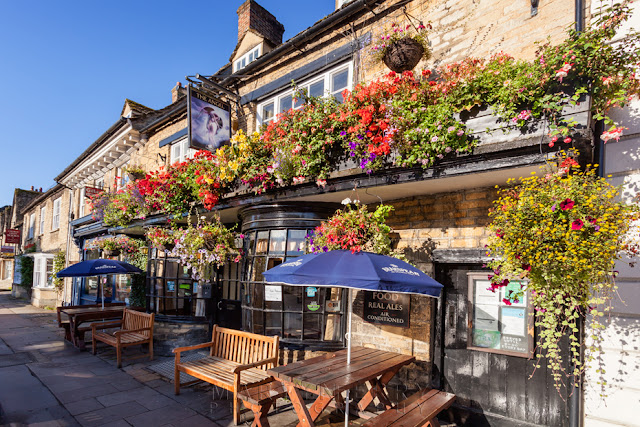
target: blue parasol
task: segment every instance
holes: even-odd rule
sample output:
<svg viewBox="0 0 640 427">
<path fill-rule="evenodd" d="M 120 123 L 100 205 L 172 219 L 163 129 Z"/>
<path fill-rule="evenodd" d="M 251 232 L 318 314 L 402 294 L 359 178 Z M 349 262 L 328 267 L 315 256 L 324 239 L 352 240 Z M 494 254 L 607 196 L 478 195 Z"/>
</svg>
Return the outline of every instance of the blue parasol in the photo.
<svg viewBox="0 0 640 427">
<path fill-rule="evenodd" d="M 388 256 L 367 252 L 357 252 L 353 253 L 349 250 L 336 250 L 322 253 L 309 254 L 290 259 L 283 263 L 263 273 L 265 278 L 266 282 L 297 286 L 339 287 L 359 290 L 393 292 L 424 295 L 439 298 L 443 285 L 408 263 Z M 347 365 L 351 359 L 351 320 L 352 312 L 351 297 L 349 297 L 347 345 Z M 345 426 L 348 425 L 349 392 L 347 390 L 345 414 Z"/>
<path fill-rule="evenodd" d="M 123 261 L 108 259 L 96 259 L 92 260 L 87 260 L 72 265 L 58 272 L 56 276 L 60 278 L 67 277 L 81 277 L 98 276 L 114 274 L 126 274 L 143 273 L 143 271 L 132 265 Z M 104 298 L 102 295 L 102 306 L 104 307 Z M 104 289 L 102 289 L 102 294 Z"/>
</svg>

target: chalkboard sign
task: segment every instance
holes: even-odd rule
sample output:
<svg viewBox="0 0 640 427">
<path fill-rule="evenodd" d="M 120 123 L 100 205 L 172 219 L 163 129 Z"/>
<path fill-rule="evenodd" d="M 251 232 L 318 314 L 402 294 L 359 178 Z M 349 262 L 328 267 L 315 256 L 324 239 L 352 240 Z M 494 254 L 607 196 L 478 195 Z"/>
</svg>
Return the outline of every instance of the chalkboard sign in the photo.
<svg viewBox="0 0 640 427">
<path fill-rule="evenodd" d="M 521 288 L 523 281 L 511 281 L 508 286 L 492 292 L 487 272 L 477 273 L 468 273 L 469 281 L 469 331 L 467 348 L 496 353 L 529 358 L 533 357 L 533 314 L 532 305 L 528 293 L 524 294 L 522 300 L 505 302 L 504 298 L 509 291 Z"/>
<path fill-rule="evenodd" d="M 364 303 L 363 316 L 364 320 L 370 323 L 407 328 L 409 327 L 410 309 L 410 295 L 406 294 L 386 292 L 376 292 L 364 291 Z"/>
</svg>

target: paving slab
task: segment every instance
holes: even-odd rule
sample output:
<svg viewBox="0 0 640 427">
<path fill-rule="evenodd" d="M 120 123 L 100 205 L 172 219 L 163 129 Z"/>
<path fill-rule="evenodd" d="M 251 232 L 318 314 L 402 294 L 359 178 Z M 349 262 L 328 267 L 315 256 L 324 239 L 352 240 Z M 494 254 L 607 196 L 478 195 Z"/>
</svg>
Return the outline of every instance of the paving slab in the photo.
<svg viewBox="0 0 640 427">
<path fill-rule="evenodd" d="M 123 420 L 127 417 L 133 416 L 137 414 L 142 414 L 149 411 L 141 405 L 135 402 L 127 402 L 121 404 L 77 415 L 76 420 L 83 426 L 99 426 L 112 423 Z M 155 424 L 147 424 L 149 427 Z"/>
</svg>

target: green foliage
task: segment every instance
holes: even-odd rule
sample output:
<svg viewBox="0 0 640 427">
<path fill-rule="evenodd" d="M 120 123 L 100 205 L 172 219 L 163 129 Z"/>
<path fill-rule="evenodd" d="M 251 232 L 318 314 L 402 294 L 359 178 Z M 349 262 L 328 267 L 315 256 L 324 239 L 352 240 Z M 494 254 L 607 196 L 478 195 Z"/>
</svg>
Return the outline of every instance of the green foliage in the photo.
<svg viewBox="0 0 640 427">
<path fill-rule="evenodd" d="M 133 307 L 146 307 L 146 274 L 135 274 L 131 276 L 132 281 L 131 286 L 131 291 L 129 297 L 129 305 Z"/>
<path fill-rule="evenodd" d="M 58 251 L 54 256 L 53 263 L 52 280 L 54 287 L 58 293 L 63 292 L 64 282 L 64 278 L 58 278 L 56 274 L 60 271 L 65 268 L 66 262 L 66 255 L 65 251 Z"/>
<path fill-rule="evenodd" d="M 549 168 L 544 175 L 522 178 L 517 185 L 498 191 L 501 195 L 491 213 L 492 221 L 490 228 L 493 234 L 489 242 L 488 251 L 495 258 L 489 265 L 495 271 L 490 284 L 494 290 L 507 286 L 510 280 L 527 280 L 525 288 L 506 294 L 505 303 L 520 300 L 525 291 L 530 291 L 535 309 L 535 323 L 540 332 L 537 337 L 537 356 L 546 358 L 558 389 L 571 377 L 578 378 L 601 351 L 603 325 L 601 320 L 616 292 L 614 264 L 624 254 L 633 256 L 639 253 L 630 235 L 638 236 L 638 230 L 631 225 L 640 217 L 640 210 L 637 205 L 630 205 L 618 200 L 619 190 L 597 175 L 594 168 L 581 169 L 571 157 L 562 157 L 549 164 Z M 579 317 L 591 315 L 591 338 L 585 350 L 585 365 L 580 362 L 581 345 L 576 335 Z M 570 358 L 575 370 L 566 370 L 560 340 L 568 335 L 570 342 Z"/>
<path fill-rule="evenodd" d="M 21 281 L 20 286 L 27 289 L 31 289 L 33 282 L 33 278 L 34 262 L 33 258 L 23 255 L 19 257 L 20 261 L 20 271 Z M 35 245 L 31 245 L 24 248 L 24 254 L 32 253 L 36 251 Z"/>
</svg>

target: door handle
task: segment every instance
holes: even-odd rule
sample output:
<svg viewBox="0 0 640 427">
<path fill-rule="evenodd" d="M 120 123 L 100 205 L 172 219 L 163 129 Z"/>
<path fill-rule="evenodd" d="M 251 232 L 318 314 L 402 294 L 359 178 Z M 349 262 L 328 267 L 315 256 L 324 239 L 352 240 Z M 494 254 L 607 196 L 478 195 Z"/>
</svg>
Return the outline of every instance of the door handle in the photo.
<svg viewBox="0 0 640 427">
<path fill-rule="evenodd" d="M 219 301 L 218 300 L 217 305 L 218 310 L 222 310 L 222 307 L 221 309 L 220 305 L 222 302 L 223 301 Z"/>
</svg>

